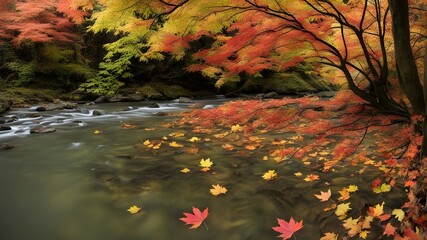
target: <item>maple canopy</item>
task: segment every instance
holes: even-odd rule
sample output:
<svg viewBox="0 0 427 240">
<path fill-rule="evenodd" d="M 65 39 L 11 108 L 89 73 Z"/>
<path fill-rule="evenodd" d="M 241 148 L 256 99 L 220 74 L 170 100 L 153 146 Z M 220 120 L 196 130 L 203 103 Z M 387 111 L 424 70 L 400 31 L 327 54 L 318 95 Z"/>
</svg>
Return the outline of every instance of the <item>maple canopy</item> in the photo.
<svg viewBox="0 0 427 240">
<path fill-rule="evenodd" d="M 152 59 L 163 60 L 166 54 L 171 55 L 176 59 L 181 59 L 190 51 L 197 51 L 192 55 L 193 63 L 187 67 L 187 71 L 199 71 L 206 76 L 215 79 L 218 87 L 229 81 L 239 81 L 242 72 L 258 76 L 266 69 L 282 71 L 301 63 L 308 64 L 332 81 L 339 82 L 345 81 L 353 92 L 379 109 L 406 114 L 406 108 L 400 104 L 402 95 L 391 95 L 390 86 L 397 85 L 396 77 L 390 75 L 395 66 L 392 46 L 394 37 L 391 33 L 391 16 L 388 1 L 371 0 L 340 1 L 336 0 L 300 0 L 284 1 L 264 0 L 260 1 L 244 0 L 200 1 L 176 0 L 139 1 L 134 2 L 107 0 L 101 2 L 105 7 L 92 15 L 93 24 L 90 29 L 95 32 L 104 31 L 111 31 L 122 37 L 120 41 L 108 46 L 112 52 L 138 42 L 145 43 L 126 56 L 145 61 Z M 421 9 L 422 1 L 413 0 L 410 17 L 412 43 L 417 59 L 422 53 L 418 51 L 425 37 L 425 14 Z M 416 113 L 423 112 L 424 102 L 417 100 L 423 96 L 410 96 L 406 94 Z M 200 40 L 202 36 L 212 38 L 212 43 L 200 49 L 193 49 L 192 43 Z M 416 79 L 408 78 L 411 83 L 401 85 L 404 92 L 409 93 L 407 86 L 421 87 L 417 75 Z M 332 68 L 340 70 L 335 72 Z"/>
</svg>

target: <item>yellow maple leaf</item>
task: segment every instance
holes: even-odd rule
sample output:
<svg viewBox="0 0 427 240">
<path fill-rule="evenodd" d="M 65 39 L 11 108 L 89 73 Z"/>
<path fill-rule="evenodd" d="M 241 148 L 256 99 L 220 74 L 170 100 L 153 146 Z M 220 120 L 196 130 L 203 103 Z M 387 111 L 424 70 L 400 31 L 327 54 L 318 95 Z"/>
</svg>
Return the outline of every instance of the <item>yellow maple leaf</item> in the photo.
<svg viewBox="0 0 427 240">
<path fill-rule="evenodd" d="M 263 174 L 262 178 L 267 181 L 270 180 L 271 180 L 277 177 L 277 172 L 276 174 L 275 170 L 268 170 L 267 172 Z"/>
<path fill-rule="evenodd" d="M 344 189 L 348 190 L 347 191 L 351 193 L 352 192 L 356 192 L 358 190 L 358 186 L 354 185 L 349 185 L 349 187 Z"/>
<path fill-rule="evenodd" d="M 401 209 L 395 209 L 392 211 L 392 215 L 396 216 L 394 217 L 396 218 L 401 222 L 403 219 L 405 215 L 405 212 Z"/>
<path fill-rule="evenodd" d="M 350 205 L 350 203 L 344 203 L 337 205 L 337 207 L 335 213 L 338 217 L 345 217 L 348 211 L 351 210 Z"/>
<path fill-rule="evenodd" d="M 369 215 L 373 217 L 377 217 L 383 214 L 383 209 L 385 202 L 382 202 L 382 204 L 378 204 L 374 206 L 376 207 L 369 207 Z"/>
<path fill-rule="evenodd" d="M 179 144 L 175 141 L 173 141 L 170 143 L 169 144 L 170 147 L 174 147 L 178 148 L 179 147 L 183 147 L 183 145 Z"/>
<path fill-rule="evenodd" d="M 162 143 L 158 143 L 158 144 L 153 146 L 152 149 L 159 149 L 160 148 Z"/>
<path fill-rule="evenodd" d="M 204 168 L 210 168 L 213 164 L 213 162 L 209 159 L 211 158 L 207 158 L 205 161 L 205 159 L 201 159 L 200 161 L 200 165 L 198 165 Z"/>
<path fill-rule="evenodd" d="M 142 143 L 146 146 L 151 144 L 150 140 L 145 140 L 145 141 Z"/>
<path fill-rule="evenodd" d="M 373 192 L 379 194 L 379 193 L 388 192 L 391 190 L 391 185 L 384 183 L 382 183 L 380 187 L 377 187 L 373 188 Z"/>
<path fill-rule="evenodd" d="M 126 210 L 131 214 L 138 214 L 136 213 L 140 212 L 141 208 L 135 205 L 134 205 L 130 207 L 128 207 L 130 208 Z"/>
<path fill-rule="evenodd" d="M 218 184 L 216 185 L 212 185 L 212 187 L 214 188 L 210 189 L 210 192 L 211 194 L 216 196 L 220 194 L 225 194 L 227 192 L 227 188 L 224 187 Z"/>
<path fill-rule="evenodd" d="M 343 221 L 343 227 L 347 229 L 348 230 L 348 234 L 351 238 L 359 233 L 360 233 L 361 229 L 361 224 L 359 224 L 359 222 L 360 218 L 354 219 L 350 217 L 350 218 L 347 219 Z"/>
<path fill-rule="evenodd" d="M 336 240 L 338 239 L 338 235 L 332 232 L 326 232 L 324 236 L 319 239 L 322 240 Z"/>
<path fill-rule="evenodd" d="M 187 140 L 190 142 L 194 142 L 199 141 L 202 139 L 197 137 L 193 137 Z"/>
<path fill-rule="evenodd" d="M 303 175 L 302 174 L 301 172 L 297 172 L 293 174 L 298 177 Z"/>
<path fill-rule="evenodd" d="M 99 134 L 103 132 L 99 130 L 95 130 L 94 133 L 95 134 Z"/>
<path fill-rule="evenodd" d="M 162 138 L 163 140 L 167 140 L 169 139 L 165 136 L 163 136 Z"/>
<path fill-rule="evenodd" d="M 190 171 L 190 169 L 188 168 L 184 168 L 180 170 L 180 172 L 185 173 L 191 172 Z"/>
<path fill-rule="evenodd" d="M 186 134 L 179 132 L 172 132 L 174 133 L 170 133 L 169 136 L 174 137 L 182 137 Z"/>
<path fill-rule="evenodd" d="M 237 132 L 242 130 L 242 126 L 241 126 L 238 124 L 234 125 L 232 125 L 231 128 L 231 132 Z"/>
<path fill-rule="evenodd" d="M 263 156 L 263 160 L 266 161 L 268 160 L 268 156 Z"/>
<path fill-rule="evenodd" d="M 363 238 L 361 239 L 366 239 L 368 234 L 369 234 L 369 231 L 365 230 L 364 230 L 359 233 L 359 237 Z"/>
</svg>

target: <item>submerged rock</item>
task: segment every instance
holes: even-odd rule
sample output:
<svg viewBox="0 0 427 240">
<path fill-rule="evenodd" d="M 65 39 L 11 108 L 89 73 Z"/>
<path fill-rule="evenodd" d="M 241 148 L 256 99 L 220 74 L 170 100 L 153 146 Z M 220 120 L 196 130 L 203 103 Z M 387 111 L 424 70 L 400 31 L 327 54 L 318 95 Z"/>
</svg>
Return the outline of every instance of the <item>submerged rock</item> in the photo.
<svg viewBox="0 0 427 240">
<path fill-rule="evenodd" d="M 40 133 L 48 133 L 55 132 L 56 130 L 55 128 L 46 126 L 35 126 L 37 127 L 33 127 L 30 131 L 31 134 Z"/>
<path fill-rule="evenodd" d="M 14 148 L 14 146 L 7 143 L 1 143 L 0 146 L 0 151 L 9 150 L 13 148 Z"/>
<path fill-rule="evenodd" d="M 14 122 L 18 120 L 18 117 L 14 116 L 10 117 L 0 117 L 0 124 L 2 124 Z"/>
<path fill-rule="evenodd" d="M 178 103 L 191 103 L 192 101 L 190 98 L 186 97 L 181 97 L 178 99 Z"/>
<path fill-rule="evenodd" d="M 0 131 L 7 131 L 13 129 L 9 126 L 0 126 Z"/>
</svg>

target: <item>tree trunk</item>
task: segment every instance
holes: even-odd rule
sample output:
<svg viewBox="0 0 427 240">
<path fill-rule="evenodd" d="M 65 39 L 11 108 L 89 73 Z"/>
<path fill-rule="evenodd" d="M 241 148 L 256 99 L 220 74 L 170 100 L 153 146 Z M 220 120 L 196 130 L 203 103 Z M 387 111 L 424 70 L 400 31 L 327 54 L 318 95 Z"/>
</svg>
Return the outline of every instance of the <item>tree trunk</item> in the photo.
<svg viewBox="0 0 427 240">
<path fill-rule="evenodd" d="M 412 106 L 414 114 L 422 114 L 426 112 L 423 90 L 419 77 L 414 57 L 412 51 L 410 43 L 409 13 L 408 6 L 408 0 L 388 0 L 392 18 L 392 29 L 394 42 L 395 56 L 399 81 L 402 89 L 409 100 Z"/>
<path fill-rule="evenodd" d="M 427 114 L 425 114 L 423 124 L 423 136 L 420 156 L 422 160 L 425 157 L 427 157 Z M 427 96 L 427 46 L 425 47 L 424 62 L 423 67 L 424 67 L 423 86 L 424 96 Z M 427 107 L 427 97 L 425 100 L 426 104 L 425 104 Z"/>
</svg>

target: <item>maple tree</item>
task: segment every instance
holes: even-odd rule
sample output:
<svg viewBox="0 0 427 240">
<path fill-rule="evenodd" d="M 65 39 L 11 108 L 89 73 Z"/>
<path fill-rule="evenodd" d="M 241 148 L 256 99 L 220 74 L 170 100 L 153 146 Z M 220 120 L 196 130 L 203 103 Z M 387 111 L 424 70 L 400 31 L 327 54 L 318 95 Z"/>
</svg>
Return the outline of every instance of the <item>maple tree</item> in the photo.
<svg viewBox="0 0 427 240">
<path fill-rule="evenodd" d="M 72 28 L 74 23 L 81 23 L 87 14 L 86 12 L 79 9 L 79 7 L 84 5 L 86 10 L 91 9 L 91 1 L 76 1 L 73 3 L 69 0 L 57 0 L 53 1 L 35 0 L 20 1 L 14 0 L 6 0 L 0 2 L 0 12 L 3 16 L 0 22 L 0 40 L 10 40 L 17 45 L 27 41 L 41 43 L 54 41 L 71 42 L 77 37 Z"/>
</svg>

